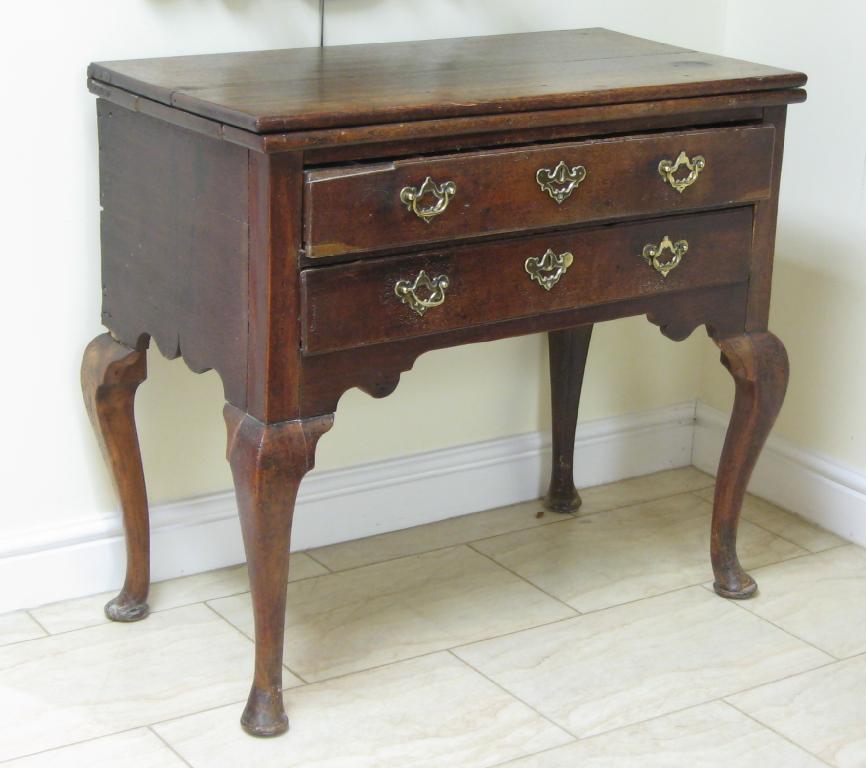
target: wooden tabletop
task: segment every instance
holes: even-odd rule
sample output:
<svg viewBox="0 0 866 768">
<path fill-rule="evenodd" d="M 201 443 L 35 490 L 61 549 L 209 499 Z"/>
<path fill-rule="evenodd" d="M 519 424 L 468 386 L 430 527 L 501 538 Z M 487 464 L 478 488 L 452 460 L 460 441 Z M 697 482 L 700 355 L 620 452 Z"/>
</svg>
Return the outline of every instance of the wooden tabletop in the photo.
<svg viewBox="0 0 866 768">
<path fill-rule="evenodd" d="M 800 87 L 807 81 L 803 74 L 666 45 L 602 29 L 585 29 L 399 43 L 354 45 L 93 63 L 88 73 L 91 79 L 219 122 L 258 133 L 377 124 L 439 118 L 646 101 Z"/>
</svg>

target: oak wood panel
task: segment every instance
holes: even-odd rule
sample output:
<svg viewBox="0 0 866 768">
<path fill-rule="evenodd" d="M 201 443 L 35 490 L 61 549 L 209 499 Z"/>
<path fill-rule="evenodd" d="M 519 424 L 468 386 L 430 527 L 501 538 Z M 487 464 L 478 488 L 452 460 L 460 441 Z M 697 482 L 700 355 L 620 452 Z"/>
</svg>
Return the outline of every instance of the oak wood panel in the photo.
<svg viewBox="0 0 866 768">
<path fill-rule="evenodd" d="M 223 54 L 95 63 L 88 71 L 94 79 L 214 120 L 259 133 L 513 112 L 763 90 L 803 86 L 805 75 L 656 43 L 602 29 L 587 29 L 442 40 Z"/>
<path fill-rule="evenodd" d="M 304 352 L 315 353 L 438 332 L 575 307 L 617 301 L 644 295 L 746 281 L 752 228 L 752 211 L 749 207 L 713 213 L 667 218 L 633 224 L 556 233 L 404 257 L 366 260 L 352 264 L 303 270 L 302 275 L 302 333 Z M 395 295 L 395 284 L 401 280 L 413 280 L 424 269 L 431 278 L 446 274 L 450 282 L 443 305 L 418 316 Z M 528 257 L 542 257 L 547 250 L 572 253 L 575 261 L 550 292 L 531 280 L 523 265 Z M 645 244 L 658 243 L 667 235 L 673 240 L 686 239 L 691 247 L 679 266 L 664 278 L 640 257 Z"/>
<path fill-rule="evenodd" d="M 381 165 L 358 165 L 308 171 L 306 175 L 305 216 L 305 256 L 310 259 L 485 235 L 563 226 L 575 223 L 722 206 L 768 198 L 774 139 L 773 127 L 761 126 L 680 132 L 403 160 Z M 437 183 L 453 182 L 457 189 L 446 210 L 427 223 L 401 203 L 400 192 L 405 187 L 420 188 L 428 175 Z M 538 169 L 554 169 L 560 161 L 585 168 L 586 178 L 560 205 L 539 187 L 536 177 Z M 702 154 L 708 163 L 696 182 L 681 194 L 665 181 L 657 169 L 662 158 L 674 161 L 682 150 L 692 157 Z M 680 169 L 678 178 L 688 172 Z"/>
<path fill-rule="evenodd" d="M 221 375 L 228 400 L 243 405 L 246 397 L 248 207 L 247 190 L 247 151 L 99 100 L 98 105 L 103 300 L 102 321 L 123 344 L 136 349 L 142 336 L 151 336 L 163 354 L 171 359 L 180 356 L 197 373 L 212 368 Z"/>
</svg>

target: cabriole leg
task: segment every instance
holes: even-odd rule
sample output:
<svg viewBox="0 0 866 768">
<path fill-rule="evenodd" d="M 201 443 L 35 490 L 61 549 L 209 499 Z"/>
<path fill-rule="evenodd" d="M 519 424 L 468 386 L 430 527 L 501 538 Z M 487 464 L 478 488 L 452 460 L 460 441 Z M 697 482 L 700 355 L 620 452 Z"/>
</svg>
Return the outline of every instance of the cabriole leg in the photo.
<svg viewBox="0 0 866 768">
<path fill-rule="evenodd" d="M 543 502 L 548 510 L 564 513 L 576 511 L 582 502 L 574 483 L 574 472 L 573 468 L 575 437 L 579 403 L 593 325 L 548 332 L 552 418 L 552 470 L 549 491 Z"/>
<path fill-rule="evenodd" d="M 297 490 L 304 475 L 313 467 L 315 447 L 319 437 L 331 427 L 334 419 L 330 415 L 311 419 L 265 424 L 229 404 L 224 411 L 228 432 L 227 456 L 232 469 L 248 565 L 255 629 L 255 661 L 254 680 L 240 725 L 251 735 L 263 737 L 280 735 L 289 729 L 281 692 L 284 630 L 291 526 Z"/>
<path fill-rule="evenodd" d="M 147 599 L 149 587 L 149 521 L 147 496 L 134 414 L 134 400 L 137 387 L 146 377 L 146 350 L 126 347 L 106 333 L 92 340 L 84 352 L 81 373 L 81 383 L 86 407 L 121 504 L 127 551 L 126 578 L 121 592 L 104 607 L 108 618 L 115 621 L 130 622 L 145 618 L 148 613 Z"/>
<path fill-rule="evenodd" d="M 737 528 L 746 488 L 761 450 L 775 421 L 784 399 L 789 373 L 787 353 L 780 340 L 768 331 L 714 339 L 722 351 L 721 360 L 734 379 L 736 390 L 733 410 L 717 474 L 712 525 L 711 554 L 715 579 L 714 590 L 723 597 L 739 599 L 749 598 L 756 592 L 757 584 L 740 566 L 736 549 Z"/>
</svg>

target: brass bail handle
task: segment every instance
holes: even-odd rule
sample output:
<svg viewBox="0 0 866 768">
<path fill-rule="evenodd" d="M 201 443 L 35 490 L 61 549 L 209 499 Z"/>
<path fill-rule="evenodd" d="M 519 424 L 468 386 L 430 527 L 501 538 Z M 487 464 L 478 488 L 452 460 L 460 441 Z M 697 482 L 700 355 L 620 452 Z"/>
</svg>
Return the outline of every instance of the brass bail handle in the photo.
<svg viewBox="0 0 866 768">
<path fill-rule="evenodd" d="M 412 212 L 427 223 L 431 222 L 434 218 L 445 212 L 451 200 L 458 190 L 454 181 L 448 181 L 438 186 L 429 175 L 423 183 L 420 188 L 405 186 L 400 192 L 400 201 Z M 434 201 L 432 205 L 425 206 L 420 201 L 430 194 Z"/>
<path fill-rule="evenodd" d="M 547 193 L 559 206 L 570 197 L 587 175 L 586 168 L 581 165 L 570 167 L 562 160 L 553 169 L 541 168 L 536 172 L 536 180 L 542 191 Z"/>
<path fill-rule="evenodd" d="M 558 255 L 551 248 L 541 257 L 529 257 L 525 262 L 525 270 L 533 281 L 537 282 L 543 289 L 549 292 L 560 280 L 574 261 L 573 253 L 567 252 Z"/>
<path fill-rule="evenodd" d="M 689 244 L 685 239 L 674 242 L 666 235 L 658 245 L 652 244 L 645 245 L 642 252 L 642 258 L 656 270 L 664 278 L 679 265 L 689 248 Z M 667 250 L 671 255 L 669 259 L 663 261 L 663 255 Z"/>
<path fill-rule="evenodd" d="M 661 176 L 670 186 L 681 194 L 698 180 L 700 173 L 705 169 L 707 162 L 701 154 L 691 158 L 682 150 L 676 160 L 663 159 L 659 164 L 658 169 Z M 684 166 L 689 172 L 686 176 L 678 179 L 675 174 Z"/>
<path fill-rule="evenodd" d="M 394 291 L 396 296 L 405 304 L 421 317 L 428 310 L 442 305 L 445 300 L 445 293 L 450 284 L 448 276 L 442 275 L 432 278 L 427 273 L 422 269 L 414 281 L 400 280 L 395 284 Z M 426 291 L 426 296 L 420 296 L 419 293 L 422 288 Z"/>
</svg>

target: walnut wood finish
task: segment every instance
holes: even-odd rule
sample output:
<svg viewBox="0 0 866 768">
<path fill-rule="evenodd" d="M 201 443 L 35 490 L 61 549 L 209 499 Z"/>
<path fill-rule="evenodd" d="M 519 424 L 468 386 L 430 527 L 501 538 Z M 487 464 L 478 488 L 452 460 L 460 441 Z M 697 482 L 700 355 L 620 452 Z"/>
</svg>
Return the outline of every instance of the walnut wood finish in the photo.
<svg viewBox="0 0 866 768">
<path fill-rule="evenodd" d="M 779 412 L 785 395 L 789 372 L 787 353 L 781 341 L 769 332 L 714 339 L 721 350 L 722 362 L 734 379 L 736 390 L 734 406 L 717 474 L 712 525 L 711 554 L 715 578 L 714 589 L 720 596 L 738 599 L 750 598 L 758 590 L 755 581 L 741 568 L 736 551 L 737 529 L 742 505 L 748 483 L 762 448 Z"/>
<path fill-rule="evenodd" d="M 122 622 L 138 621 L 146 617 L 149 611 L 147 600 L 149 588 L 149 520 L 147 494 L 134 415 L 134 397 L 139 384 L 147 378 L 146 350 L 130 348 L 114 340 L 109 333 L 95 338 L 85 349 L 81 371 L 81 384 L 86 408 L 122 507 L 127 556 L 126 577 L 120 593 L 105 605 L 105 614 L 109 619 Z"/>
<path fill-rule="evenodd" d="M 590 228 L 494 242 L 414 256 L 364 260 L 345 265 L 307 269 L 301 273 L 303 350 L 312 354 L 499 321 L 517 317 L 688 289 L 741 282 L 748 280 L 748 254 L 752 231 L 752 208 L 739 208 L 719 212 L 666 218 L 608 228 Z M 413 280 L 423 269 L 430 277 L 444 275 L 450 278 L 443 305 L 418 316 L 395 295 L 395 284 L 402 280 Z M 530 279 L 525 267 L 527 257 L 542 257 L 549 248 L 557 254 L 572 252 L 575 261 L 549 292 Z M 664 278 L 640 257 L 646 244 L 659 244 L 665 236 L 689 242 L 689 250 L 678 267 Z M 363 316 L 363 323 L 352 320 Z"/>
<path fill-rule="evenodd" d="M 719 593 L 746 598 L 755 588 L 736 560 L 736 527 L 747 480 L 781 403 L 787 371 L 783 349 L 767 327 L 786 107 L 804 100 L 805 75 L 711 56 L 598 29 L 485 38 L 176 58 L 91 65 L 89 86 L 98 98 L 102 216 L 103 322 L 112 332 L 91 343 L 82 369 L 85 396 L 122 502 L 129 552 L 128 583 L 108 610 L 113 619 L 141 618 L 147 610 L 147 504 L 133 417 L 133 394 L 145 371 L 144 351 L 150 337 L 167 357 L 181 356 L 194 371 L 216 368 L 225 384 L 228 446 L 248 560 L 256 631 L 256 667 L 243 725 L 253 735 L 276 735 L 287 728 L 280 686 L 290 534 L 295 495 L 343 393 L 355 386 L 378 398 L 390 394 L 419 355 L 431 350 L 540 332 L 549 332 L 554 458 L 548 507 L 572 511 L 580 501 L 573 483 L 573 447 L 579 397 L 592 323 L 642 314 L 667 337 L 678 341 L 705 325 L 736 380 L 737 397 L 717 483 L 711 554 Z M 439 182 L 457 179 L 459 191 L 446 213 L 426 225 L 399 203 L 400 185 L 418 186 L 428 174 Z M 451 278 L 445 303 L 418 317 L 394 295 L 395 281 L 415 278 L 421 270 Z M 538 188 L 533 172 L 560 161 L 587 166 L 588 178 L 560 207 Z M 707 157 L 707 168 L 682 196 L 661 181 L 657 163 L 682 151 Z M 549 292 L 528 278 L 523 262 L 549 249 L 575 255 L 569 270 Z M 667 235 L 691 243 L 684 260 L 665 279 L 642 260 L 642 247 Z"/>
<path fill-rule="evenodd" d="M 757 201 L 769 197 L 774 129 L 765 126 L 682 132 L 560 144 L 428 158 L 402 160 L 382 165 L 331 168 L 306 172 L 304 256 L 314 258 L 448 241 L 482 235 L 521 232 L 617 218 L 663 214 Z M 454 181 L 457 191 L 445 211 L 427 224 L 400 202 L 400 190 L 408 186 L 420 187 L 427 176 L 439 183 Z M 661 159 L 675 160 L 682 150 L 692 157 L 703 155 L 712 158 L 693 186 L 679 194 L 658 173 Z M 587 176 L 561 205 L 541 189 L 535 177 L 539 169 L 554 169 L 562 160 L 570 167 L 583 166 Z"/>
<path fill-rule="evenodd" d="M 587 325 L 582 327 L 548 332 L 552 422 L 552 465 L 550 486 L 544 500 L 545 507 L 549 510 L 561 513 L 575 512 L 581 505 L 582 501 L 574 483 L 574 451 L 578 409 L 593 326 Z"/>
<path fill-rule="evenodd" d="M 296 494 L 304 474 L 313 468 L 316 442 L 333 424 L 332 416 L 270 424 L 265 424 L 228 403 L 224 410 L 228 433 L 227 456 L 232 468 L 248 566 L 254 617 L 256 644 L 254 680 L 241 724 L 253 736 L 276 736 L 289 729 L 282 698 L 282 660 L 291 527 Z"/>
</svg>

